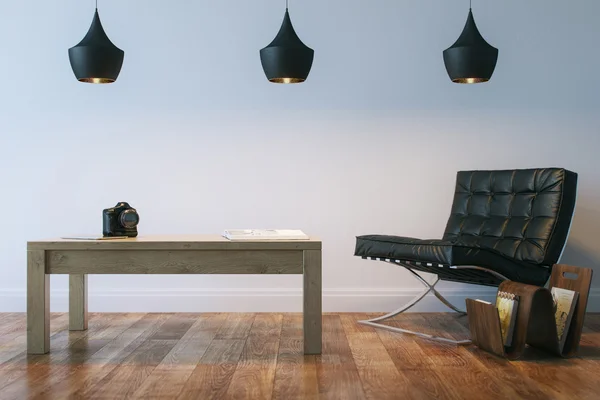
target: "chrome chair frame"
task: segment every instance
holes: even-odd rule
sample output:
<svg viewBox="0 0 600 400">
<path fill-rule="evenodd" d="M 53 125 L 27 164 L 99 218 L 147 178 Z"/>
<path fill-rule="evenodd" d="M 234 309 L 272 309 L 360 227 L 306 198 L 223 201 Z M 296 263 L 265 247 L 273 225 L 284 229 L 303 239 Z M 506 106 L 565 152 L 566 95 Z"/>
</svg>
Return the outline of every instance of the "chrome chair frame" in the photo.
<svg viewBox="0 0 600 400">
<path fill-rule="evenodd" d="M 434 283 L 429 282 L 417 272 L 408 264 L 400 260 L 396 260 L 379 258 L 379 260 L 404 267 L 420 282 L 425 286 L 424 290 L 409 302 L 397 309 L 385 315 L 367 320 L 357 321 L 361 324 L 396 332 L 414 335 L 427 339 L 458 345 L 467 345 L 473 342 L 470 340 L 456 340 L 435 336 L 428 334 L 409 330 L 380 323 L 396 316 L 408 310 L 419 302 L 430 292 L 447 307 L 460 314 L 466 315 L 465 311 L 459 309 L 435 289 L 435 285 L 441 280 L 437 274 Z M 487 272 L 503 280 L 508 279 L 500 273 L 482 267 L 474 266 L 452 266 L 446 268 L 455 269 L 475 269 Z M 367 257 L 362 258 L 367 260 Z"/>
</svg>

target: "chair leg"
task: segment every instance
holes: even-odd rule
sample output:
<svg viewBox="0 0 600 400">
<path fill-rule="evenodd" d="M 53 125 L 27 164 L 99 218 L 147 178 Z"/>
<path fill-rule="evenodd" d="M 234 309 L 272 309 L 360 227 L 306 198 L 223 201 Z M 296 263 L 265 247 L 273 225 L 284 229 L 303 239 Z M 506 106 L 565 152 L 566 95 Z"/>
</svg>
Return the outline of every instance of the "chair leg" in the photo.
<svg viewBox="0 0 600 400">
<path fill-rule="evenodd" d="M 432 291 L 435 296 L 445 305 L 449 308 L 456 312 L 460 314 L 466 315 L 466 311 L 462 310 L 459 309 L 452 304 L 436 290 L 432 288 Z"/>
<path fill-rule="evenodd" d="M 458 313 L 466 314 L 466 311 L 459 309 L 452 304 L 441 294 L 435 289 L 435 285 L 441 280 L 439 278 L 436 274 L 436 280 L 431 284 L 422 277 L 412 269 L 408 268 L 409 272 L 410 272 L 422 283 L 427 287 L 427 292 L 431 291 L 441 302 L 449 308 Z"/>
<path fill-rule="evenodd" d="M 455 311 L 462 314 L 466 314 L 465 312 L 457 308 L 446 299 L 435 289 L 435 285 L 439 282 L 439 278 L 437 275 L 434 282 L 430 283 L 416 272 L 407 266 L 403 265 L 409 271 L 426 287 L 425 290 L 408 303 L 396 310 L 382 316 L 367 320 L 359 321 L 359 323 L 396 332 L 411 334 L 428 339 L 459 345 L 466 345 L 472 342 L 469 340 L 462 340 L 458 341 L 450 339 L 435 336 L 419 332 L 412 331 L 379 323 L 380 322 L 392 318 L 401 313 L 406 311 L 423 299 L 430 291 L 445 305 Z M 396 261 L 394 264 L 398 264 Z"/>
</svg>

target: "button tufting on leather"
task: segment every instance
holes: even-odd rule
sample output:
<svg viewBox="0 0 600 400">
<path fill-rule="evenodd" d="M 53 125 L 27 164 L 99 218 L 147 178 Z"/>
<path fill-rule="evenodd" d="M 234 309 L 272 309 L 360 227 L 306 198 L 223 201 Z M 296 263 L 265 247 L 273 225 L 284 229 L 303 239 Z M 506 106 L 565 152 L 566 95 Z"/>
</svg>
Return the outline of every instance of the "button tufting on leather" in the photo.
<svg viewBox="0 0 600 400">
<path fill-rule="evenodd" d="M 554 223 L 558 216 L 558 208 L 554 205 L 561 202 L 561 190 L 556 190 L 564 181 L 567 171 L 563 169 L 556 168 L 552 169 L 540 169 L 493 171 L 462 171 L 458 173 L 453 209 L 467 210 L 465 214 L 449 219 L 443 239 L 460 239 L 466 235 L 472 238 L 467 242 L 485 243 L 485 247 L 491 247 L 505 256 L 511 257 L 517 243 L 521 251 L 517 257 L 529 262 L 544 263 L 546 249 L 541 252 L 534 242 L 529 240 L 527 226 L 537 220 L 535 232 L 552 232 Z M 551 217 L 546 214 L 539 216 L 538 210 L 549 210 L 555 211 Z M 465 188 L 468 188 L 468 198 L 463 194 Z M 538 196 L 538 192 L 546 191 L 544 196 Z M 552 249 L 552 254 L 559 254 L 558 250 Z M 544 247 L 548 246 L 549 240 L 545 240 Z M 513 238 L 502 238 L 506 234 Z M 570 172 L 573 176 L 576 184 L 576 175 Z M 480 239 L 485 233 L 485 241 Z M 487 221 L 484 228 L 482 220 Z M 552 187 L 552 192 L 546 189 Z"/>
</svg>

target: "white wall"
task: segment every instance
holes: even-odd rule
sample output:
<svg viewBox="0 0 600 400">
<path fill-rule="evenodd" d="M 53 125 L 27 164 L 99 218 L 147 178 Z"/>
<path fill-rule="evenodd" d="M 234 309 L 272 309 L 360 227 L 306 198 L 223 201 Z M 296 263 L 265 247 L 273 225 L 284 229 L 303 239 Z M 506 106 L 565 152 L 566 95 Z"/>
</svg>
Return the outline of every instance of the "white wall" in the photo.
<svg viewBox="0 0 600 400">
<path fill-rule="evenodd" d="M 317 52 L 310 77 L 303 85 L 283 86 L 267 83 L 257 54 L 277 33 L 283 14 L 283 0 L 219 1 L 100 0 L 100 14 L 108 35 L 127 55 L 117 84 L 100 86 L 77 83 L 71 72 L 66 51 L 83 37 L 92 19 L 93 1 L 70 0 L 55 2 L 26 0 L 3 2 L 0 17 L 0 152 L 2 229 L 0 235 L 0 312 L 25 310 L 25 241 L 71 233 L 101 231 L 101 210 L 119 201 L 128 201 L 141 212 L 140 234 L 171 233 L 217 233 L 231 227 L 297 227 L 324 240 L 324 308 L 330 311 L 389 310 L 421 288 L 403 269 L 353 258 L 355 234 L 382 233 L 439 238 L 448 217 L 456 170 L 560 166 L 579 172 L 579 204 L 564 262 L 596 268 L 599 264 L 598 229 L 600 225 L 600 113 L 600 49 L 599 1 L 591 0 L 572 2 L 539 0 L 475 1 L 474 14 L 484 38 L 501 50 L 496 71 L 489 84 L 463 86 L 450 83 L 442 63 L 442 51 L 458 37 L 467 16 L 467 2 L 427 1 L 292 0 L 290 11 L 299 36 Z M 173 310 L 257 311 L 300 310 L 300 276 L 91 276 L 90 310 Z M 444 291 L 458 303 L 465 296 L 489 296 L 489 289 L 443 283 Z M 52 276 L 53 310 L 66 309 L 66 276 Z M 595 279 L 594 308 L 600 310 L 600 280 Z M 419 310 L 439 310 L 432 300 Z"/>
</svg>

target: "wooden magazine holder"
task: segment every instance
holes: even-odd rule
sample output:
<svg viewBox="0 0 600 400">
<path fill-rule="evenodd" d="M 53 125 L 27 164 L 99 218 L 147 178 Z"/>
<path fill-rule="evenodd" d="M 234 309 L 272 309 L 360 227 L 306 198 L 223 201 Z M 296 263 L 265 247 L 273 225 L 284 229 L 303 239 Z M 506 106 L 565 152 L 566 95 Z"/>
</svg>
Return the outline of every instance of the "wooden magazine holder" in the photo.
<svg viewBox="0 0 600 400">
<path fill-rule="evenodd" d="M 566 358 L 576 355 L 578 351 L 588 299 L 592 277 L 592 269 L 559 264 L 553 266 L 548 288 L 514 282 L 508 280 L 501 283 L 498 290 L 515 294 L 519 296 L 518 309 L 511 346 L 504 347 L 502 339 L 499 316 L 494 304 L 488 304 L 469 299 L 466 302 L 470 330 L 473 343 L 484 350 L 509 359 L 517 359 L 522 355 L 526 344 Z M 559 351 L 559 345 L 553 307 L 553 302 L 550 289 L 556 287 L 577 291 L 579 295 L 563 350 Z"/>
</svg>

